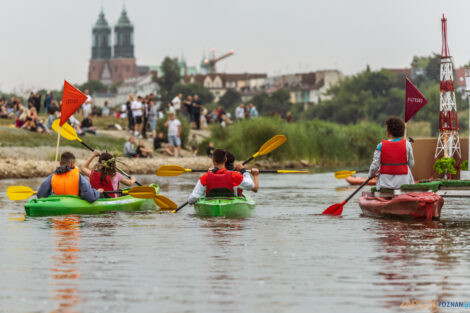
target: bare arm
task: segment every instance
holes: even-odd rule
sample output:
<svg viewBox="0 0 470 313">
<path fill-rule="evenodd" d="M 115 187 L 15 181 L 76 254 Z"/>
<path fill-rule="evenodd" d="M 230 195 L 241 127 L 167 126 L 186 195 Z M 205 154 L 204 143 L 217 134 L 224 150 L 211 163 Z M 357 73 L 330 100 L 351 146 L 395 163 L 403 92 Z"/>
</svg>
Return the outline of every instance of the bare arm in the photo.
<svg viewBox="0 0 470 313">
<path fill-rule="evenodd" d="M 179 125 L 178 128 L 178 137 L 180 137 L 182 128 L 181 129 L 181 125 Z"/>
<path fill-rule="evenodd" d="M 95 150 L 91 156 L 89 158 L 84 164 L 80 166 L 80 169 L 81 171 L 84 175 L 89 177 L 91 173 L 90 164 L 94 158 L 100 154 L 98 150 Z"/>
<path fill-rule="evenodd" d="M 134 184 L 136 180 L 135 177 L 131 176 L 131 179 L 128 179 L 123 176 L 122 176 L 119 181 L 121 183 L 127 186 L 130 186 Z"/>
<path fill-rule="evenodd" d="M 257 192 L 259 187 L 259 170 L 257 168 L 253 168 L 251 172 L 252 176 L 253 174 L 254 188 L 252 190 L 253 192 Z"/>
</svg>

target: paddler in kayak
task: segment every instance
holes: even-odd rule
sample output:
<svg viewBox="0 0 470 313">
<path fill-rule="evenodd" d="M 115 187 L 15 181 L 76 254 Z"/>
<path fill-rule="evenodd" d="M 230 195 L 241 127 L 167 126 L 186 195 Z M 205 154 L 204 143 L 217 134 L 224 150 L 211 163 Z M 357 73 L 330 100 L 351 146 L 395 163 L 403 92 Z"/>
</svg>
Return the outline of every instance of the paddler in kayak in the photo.
<svg viewBox="0 0 470 313">
<path fill-rule="evenodd" d="M 104 191 L 108 191 L 119 190 L 119 183 L 130 186 L 137 180 L 131 176 L 131 179 L 126 179 L 121 173 L 117 172 L 116 165 L 116 160 L 114 156 L 107 152 L 100 153 L 99 151 L 95 150 L 88 160 L 80 167 L 81 172 L 86 176 L 90 177 L 90 183 L 92 188 L 99 189 L 103 189 Z M 95 170 L 90 169 L 90 164 L 95 157 L 99 157 L 98 162 L 94 169 Z M 110 197 L 118 197 L 118 194 L 109 194 Z"/>
<path fill-rule="evenodd" d="M 205 196 L 233 196 L 237 194 L 235 189 L 240 188 L 247 190 L 253 190 L 258 184 L 259 169 L 253 168 L 251 172 L 254 178 L 254 182 L 253 180 L 240 163 L 235 164 L 235 171 L 230 171 L 226 169 L 225 164 L 227 160 L 226 150 L 222 149 L 215 149 L 212 158 L 214 168 L 201 176 L 188 199 L 189 204 L 194 204 L 199 199 Z"/>
<path fill-rule="evenodd" d="M 43 198 L 53 194 L 54 195 L 75 195 L 91 203 L 98 199 L 102 190 L 97 190 L 91 187 L 91 186 L 87 179 L 79 173 L 79 169 L 75 165 L 75 156 L 69 152 L 65 152 L 61 154 L 60 165 L 53 174 L 49 175 L 39 188 L 37 194 L 37 198 Z"/>
<path fill-rule="evenodd" d="M 226 153 L 227 161 L 226 160 L 225 166 L 228 171 L 234 171 L 235 169 L 235 158 L 233 154 L 230 151 L 226 150 L 225 149 Z M 259 185 L 259 181 L 258 176 L 254 181 L 254 188 L 250 191 L 256 192 L 258 191 Z M 242 188 L 236 188 L 237 190 L 236 194 L 239 196 L 242 196 L 243 190 Z"/>
<path fill-rule="evenodd" d="M 402 138 L 404 136 L 405 124 L 402 119 L 395 117 L 390 117 L 385 121 L 388 140 L 383 140 L 378 145 L 374 153 L 374 157 L 369 170 L 369 177 L 374 177 L 378 175 L 376 186 L 377 190 L 384 188 L 393 189 L 398 189 L 404 184 L 413 184 L 414 180 L 410 169 L 415 165 L 412 147 L 410 143 L 406 139 Z"/>
</svg>

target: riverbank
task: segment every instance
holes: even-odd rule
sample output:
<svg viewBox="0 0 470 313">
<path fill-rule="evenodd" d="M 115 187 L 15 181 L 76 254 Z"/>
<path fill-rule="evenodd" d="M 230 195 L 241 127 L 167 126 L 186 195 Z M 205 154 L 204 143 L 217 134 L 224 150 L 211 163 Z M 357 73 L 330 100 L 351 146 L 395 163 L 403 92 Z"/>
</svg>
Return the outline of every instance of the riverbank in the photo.
<svg viewBox="0 0 470 313">
<path fill-rule="evenodd" d="M 58 165 L 54 160 L 55 152 L 55 147 L 41 146 L 43 147 L 0 147 L 0 179 L 15 178 L 25 178 L 44 177 L 52 173 Z M 199 169 L 204 169 L 212 167 L 211 159 L 205 156 L 192 156 L 187 152 L 185 157 L 177 158 L 168 156 L 158 155 L 151 158 L 140 159 L 120 158 L 120 162 L 119 166 L 125 171 L 131 174 L 153 174 L 159 166 L 169 164 L 182 166 L 186 168 Z M 275 162 L 271 162 L 267 160 L 261 160 L 251 165 L 264 169 L 294 168 L 298 169 L 312 168 L 316 167 L 306 161 Z M 91 154 L 86 150 L 73 147 L 67 147 L 67 151 L 71 152 L 77 157 L 77 165 L 82 165 Z"/>
</svg>

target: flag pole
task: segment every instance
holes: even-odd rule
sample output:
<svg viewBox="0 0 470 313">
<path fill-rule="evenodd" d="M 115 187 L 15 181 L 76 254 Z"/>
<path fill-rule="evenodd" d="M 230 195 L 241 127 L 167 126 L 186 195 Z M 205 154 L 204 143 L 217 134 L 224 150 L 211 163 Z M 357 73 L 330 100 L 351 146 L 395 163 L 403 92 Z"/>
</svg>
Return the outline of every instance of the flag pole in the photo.
<svg viewBox="0 0 470 313">
<path fill-rule="evenodd" d="M 406 141 L 407 135 L 407 122 L 405 122 L 404 138 Z"/>
<path fill-rule="evenodd" d="M 59 148 L 60 143 L 61 131 L 61 126 L 59 126 L 58 136 L 57 141 L 56 149 L 55 162 L 59 161 L 58 160 Z"/>
</svg>

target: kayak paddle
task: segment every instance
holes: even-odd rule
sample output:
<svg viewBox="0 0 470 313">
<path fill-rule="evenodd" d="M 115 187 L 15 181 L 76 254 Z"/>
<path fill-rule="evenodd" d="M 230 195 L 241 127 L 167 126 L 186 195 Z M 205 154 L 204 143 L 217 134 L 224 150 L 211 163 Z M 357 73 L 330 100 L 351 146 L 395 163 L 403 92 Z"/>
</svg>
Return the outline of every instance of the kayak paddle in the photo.
<svg viewBox="0 0 470 313">
<path fill-rule="evenodd" d="M 322 214 L 337 215 L 341 215 L 343 210 L 343 206 L 358 192 L 372 179 L 375 177 L 370 177 L 362 183 L 348 198 L 341 203 L 338 203 L 331 206 L 326 209 Z"/>
<path fill-rule="evenodd" d="M 136 186 L 138 187 L 133 187 L 127 190 L 103 191 L 105 192 L 102 193 L 109 194 L 116 193 L 125 195 L 129 195 L 136 198 L 145 199 L 152 199 L 156 196 L 155 188 L 154 188 L 150 186 Z"/>
<path fill-rule="evenodd" d="M 285 135 L 276 135 L 269 140 L 261 147 L 257 153 L 256 153 L 251 157 L 242 163 L 242 165 L 244 165 L 252 160 L 258 156 L 262 156 L 267 154 L 271 152 L 283 144 L 287 139 Z"/>
<path fill-rule="evenodd" d="M 356 174 L 356 171 L 342 170 L 343 171 L 338 171 L 334 173 L 335 178 L 338 179 L 344 179 L 354 174 Z"/>
<path fill-rule="evenodd" d="M 60 135 L 66 139 L 72 141 L 77 141 L 80 143 L 89 150 L 93 152 L 95 150 L 89 146 L 79 138 L 75 130 L 70 124 L 66 123 L 65 123 L 61 126 L 61 130 Z M 59 127 L 60 119 L 57 119 L 53 122 L 52 127 L 54 131 L 59 132 Z M 118 171 L 129 179 L 132 178 L 127 173 L 120 169 L 121 168 L 115 167 Z M 138 181 L 134 182 L 139 186 L 143 186 Z"/>
<path fill-rule="evenodd" d="M 280 146 L 287 140 L 286 136 L 282 135 L 276 135 L 269 140 L 265 143 L 263 145 L 259 150 L 257 153 L 256 153 L 251 157 L 242 163 L 242 166 L 246 164 L 258 156 L 260 156 L 265 155 L 271 152 Z M 186 206 L 190 202 L 186 202 L 176 209 L 172 211 L 172 213 L 176 213 L 177 212 Z"/>
<path fill-rule="evenodd" d="M 156 174 L 158 176 L 176 176 L 181 175 L 185 173 L 198 172 L 203 173 L 208 172 L 208 170 L 198 169 L 185 169 L 184 167 L 176 165 L 163 165 L 157 169 Z M 311 171 L 293 170 L 261 170 L 258 172 L 263 173 L 269 173 L 290 174 L 309 174 L 310 172 Z"/>
<path fill-rule="evenodd" d="M 37 193 L 37 192 L 30 188 L 26 186 L 9 186 L 7 189 L 7 197 L 11 200 L 17 201 L 20 200 L 24 200 L 32 196 Z"/>
</svg>

